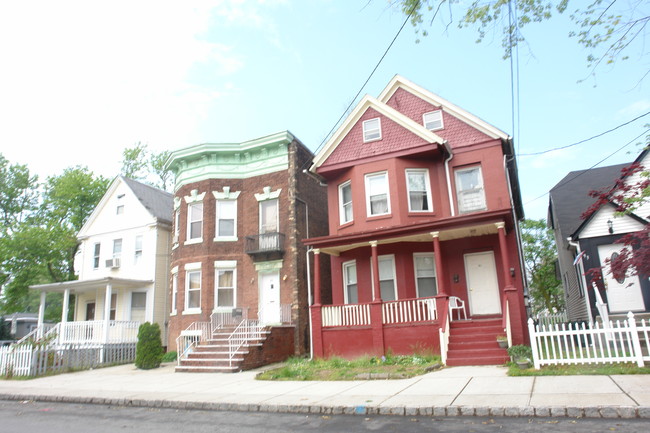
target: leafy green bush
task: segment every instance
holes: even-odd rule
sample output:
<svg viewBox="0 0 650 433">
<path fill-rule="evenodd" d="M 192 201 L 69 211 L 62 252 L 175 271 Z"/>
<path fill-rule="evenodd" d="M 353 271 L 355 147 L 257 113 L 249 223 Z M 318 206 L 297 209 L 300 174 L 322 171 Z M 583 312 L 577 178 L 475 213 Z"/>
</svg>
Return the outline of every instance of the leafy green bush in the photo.
<svg viewBox="0 0 650 433">
<path fill-rule="evenodd" d="M 135 364 L 137 368 L 144 369 L 151 369 L 159 367 L 161 363 L 163 355 L 163 350 L 161 340 L 161 334 L 159 325 L 156 323 L 153 324 L 146 322 L 139 326 L 138 337 L 138 342 L 136 348 L 136 355 Z"/>
<path fill-rule="evenodd" d="M 165 353 L 162 358 L 162 362 L 173 362 L 177 360 L 177 356 L 178 356 L 176 351 L 170 351 L 166 353 Z"/>
<path fill-rule="evenodd" d="M 514 345 L 507 349 L 508 355 L 512 357 L 515 361 L 520 360 L 531 360 L 533 356 L 532 355 L 532 351 L 531 347 L 523 345 Z"/>
</svg>

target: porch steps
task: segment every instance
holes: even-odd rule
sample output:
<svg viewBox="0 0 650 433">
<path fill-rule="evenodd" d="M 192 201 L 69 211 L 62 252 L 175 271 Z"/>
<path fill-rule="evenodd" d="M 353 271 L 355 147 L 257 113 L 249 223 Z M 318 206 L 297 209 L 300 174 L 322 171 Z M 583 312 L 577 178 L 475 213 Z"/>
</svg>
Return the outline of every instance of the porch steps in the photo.
<svg viewBox="0 0 650 433">
<path fill-rule="evenodd" d="M 175 369 L 176 372 L 236 372 L 241 371 L 241 367 L 249 351 L 249 347 L 262 346 L 264 340 L 269 332 L 263 330 L 261 339 L 253 339 L 244 344 L 235 354 L 231 361 L 229 358 L 229 348 L 228 339 L 234 330 L 234 327 L 230 328 L 224 328 L 213 334 L 211 338 L 196 346 L 193 351 L 184 358 L 179 361 L 179 365 Z"/>
<path fill-rule="evenodd" d="M 501 318 L 492 318 L 488 319 L 476 319 L 452 321 L 450 325 L 450 330 L 449 343 L 447 355 L 447 365 L 452 366 L 491 365 L 498 365 L 503 364 L 509 360 L 506 349 L 501 349 L 496 341 L 496 336 L 505 334 L 503 328 Z"/>
</svg>

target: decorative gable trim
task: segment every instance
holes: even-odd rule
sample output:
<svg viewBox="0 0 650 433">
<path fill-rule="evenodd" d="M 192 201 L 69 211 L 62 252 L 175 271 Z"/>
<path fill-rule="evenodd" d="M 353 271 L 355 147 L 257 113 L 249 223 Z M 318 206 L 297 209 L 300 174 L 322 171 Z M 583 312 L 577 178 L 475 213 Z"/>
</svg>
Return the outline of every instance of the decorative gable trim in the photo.
<svg viewBox="0 0 650 433">
<path fill-rule="evenodd" d="M 428 142 L 442 145 L 446 141 L 436 134 L 428 130 L 422 125 L 416 122 L 384 103 L 366 94 L 335 133 L 330 138 L 319 153 L 315 156 L 313 164 L 309 171 L 315 172 L 316 168 L 320 167 L 327 159 L 368 109 L 372 108 L 381 114 Z"/>
<path fill-rule="evenodd" d="M 277 190 L 272 192 L 270 186 L 265 186 L 263 189 L 263 193 L 257 193 L 255 194 L 255 198 L 259 201 L 274 199 L 278 198 L 281 192 L 281 188 Z"/>
<path fill-rule="evenodd" d="M 195 202 L 199 202 L 203 200 L 206 193 L 204 192 L 200 194 L 199 194 L 197 189 L 191 190 L 190 195 L 191 196 L 185 196 L 184 199 L 187 204 L 193 203 Z"/>
<path fill-rule="evenodd" d="M 437 95 L 398 75 L 396 75 L 389 83 L 379 96 L 378 100 L 383 103 L 387 103 L 396 91 L 401 88 L 450 114 L 469 125 L 484 133 L 492 138 L 497 139 L 507 140 L 510 136 L 479 118 L 446 100 Z"/>
<path fill-rule="evenodd" d="M 223 188 L 223 192 L 215 191 L 212 192 L 213 196 L 218 200 L 236 200 L 239 196 L 241 192 L 242 191 L 231 192 L 229 186 L 224 186 Z"/>
</svg>

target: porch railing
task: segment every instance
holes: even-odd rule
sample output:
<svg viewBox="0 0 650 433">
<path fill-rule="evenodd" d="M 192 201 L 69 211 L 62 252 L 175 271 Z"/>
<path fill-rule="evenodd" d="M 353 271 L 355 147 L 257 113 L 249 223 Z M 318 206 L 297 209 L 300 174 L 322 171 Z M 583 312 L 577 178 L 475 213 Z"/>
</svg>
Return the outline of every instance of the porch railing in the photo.
<svg viewBox="0 0 650 433">
<path fill-rule="evenodd" d="M 212 322 L 194 322 L 184 330 L 183 330 L 176 340 L 178 354 L 177 359 L 178 365 L 180 365 L 181 360 L 196 347 L 199 343 L 208 339 L 212 332 Z"/>
<path fill-rule="evenodd" d="M 56 341 L 60 344 L 69 344 L 89 342 L 100 343 L 116 343 L 137 342 L 137 336 L 140 322 L 130 321 L 108 321 L 108 332 L 106 332 L 106 321 L 97 320 L 95 321 L 67 322 L 59 324 L 59 334 Z"/>
<path fill-rule="evenodd" d="M 237 326 L 243 320 L 248 319 L 248 308 L 236 308 L 231 311 L 216 311 L 212 313 L 210 317 L 211 327 L 211 331 L 214 333 L 217 329 L 221 329 L 225 326 Z"/>
<path fill-rule="evenodd" d="M 366 326 L 371 324 L 370 313 L 370 304 L 349 304 L 345 305 L 333 305 L 323 306 L 321 310 L 323 327 L 348 326 Z"/>
<path fill-rule="evenodd" d="M 384 302 L 382 306 L 383 320 L 383 324 L 392 324 L 407 323 L 427 321 L 432 321 L 437 319 L 436 307 L 434 298 L 419 298 Z"/>
</svg>

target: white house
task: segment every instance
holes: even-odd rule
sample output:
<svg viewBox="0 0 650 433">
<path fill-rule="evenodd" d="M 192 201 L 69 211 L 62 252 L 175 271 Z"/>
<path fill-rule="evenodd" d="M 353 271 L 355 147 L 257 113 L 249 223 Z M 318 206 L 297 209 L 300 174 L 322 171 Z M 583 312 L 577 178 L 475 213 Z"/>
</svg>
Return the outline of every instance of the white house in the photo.
<svg viewBox="0 0 650 433">
<path fill-rule="evenodd" d="M 169 310 L 167 300 L 173 200 L 172 194 L 119 175 L 113 182 L 78 234 L 80 245 L 75 260 L 75 269 L 79 278 L 75 281 L 30 286 L 30 289 L 41 291 L 41 303 L 39 313 L 39 325 L 43 323 L 45 296 L 47 292 L 64 292 L 62 318 L 58 334 L 60 340 L 69 341 L 122 342 L 126 340 L 134 340 L 140 323 L 147 321 L 158 323 L 161 328 L 163 341 L 167 341 L 166 324 Z M 66 321 L 70 307 L 74 308 L 73 323 Z M 70 294 L 74 294 L 74 305 L 69 305 Z"/>
</svg>

